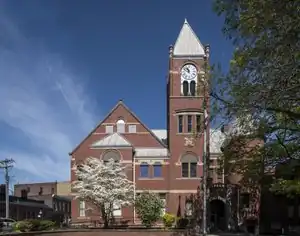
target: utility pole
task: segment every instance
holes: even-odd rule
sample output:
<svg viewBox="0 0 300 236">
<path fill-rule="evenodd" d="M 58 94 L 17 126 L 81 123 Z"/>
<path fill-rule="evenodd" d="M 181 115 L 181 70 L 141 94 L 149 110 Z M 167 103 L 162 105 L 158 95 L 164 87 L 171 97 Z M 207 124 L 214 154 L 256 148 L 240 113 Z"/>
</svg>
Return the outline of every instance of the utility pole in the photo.
<svg viewBox="0 0 300 236">
<path fill-rule="evenodd" d="M 203 109 L 204 115 L 203 132 L 204 136 L 203 151 L 203 218 L 203 235 L 205 236 L 207 233 L 207 200 L 208 196 L 207 181 L 208 176 L 209 152 L 210 152 L 209 147 L 209 134 L 207 138 L 209 116 L 208 118 L 207 104 L 208 100 L 207 99 L 207 94 L 209 94 L 208 78 L 208 69 L 209 49 L 209 45 L 205 46 L 204 65 L 204 70 L 205 70 L 203 81 Z"/>
<path fill-rule="evenodd" d="M 0 162 L 0 168 L 4 169 L 5 173 L 5 188 L 6 186 L 5 195 L 5 199 L 6 205 L 5 210 L 6 208 L 6 213 L 5 217 L 8 218 L 9 218 L 9 170 L 12 166 L 13 167 L 14 160 L 12 159 L 6 159 L 1 161 Z"/>
</svg>

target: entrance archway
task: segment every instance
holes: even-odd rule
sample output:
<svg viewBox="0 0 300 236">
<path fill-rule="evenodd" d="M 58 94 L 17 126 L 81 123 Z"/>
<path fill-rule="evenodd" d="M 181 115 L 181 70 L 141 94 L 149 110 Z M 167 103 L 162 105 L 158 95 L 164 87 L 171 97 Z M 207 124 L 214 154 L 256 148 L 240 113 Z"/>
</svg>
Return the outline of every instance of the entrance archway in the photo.
<svg viewBox="0 0 300 236">
<path fill-rule="evenodd" d="M 226 206 L 225 202 L 219 199 L 214 199 L 210 201 L 210 219 L 211 227 L 213 231 L 218 230 L 226 230 L 227 226 L 226 219 Z"/>
</svg>

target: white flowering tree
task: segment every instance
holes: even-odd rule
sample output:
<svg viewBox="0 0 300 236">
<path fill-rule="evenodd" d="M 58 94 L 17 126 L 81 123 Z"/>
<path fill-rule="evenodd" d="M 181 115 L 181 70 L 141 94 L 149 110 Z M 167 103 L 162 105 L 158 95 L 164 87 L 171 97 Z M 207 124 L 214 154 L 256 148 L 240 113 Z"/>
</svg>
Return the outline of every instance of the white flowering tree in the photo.
<svg viewBox="0 0 300 236">
<path fill-rule="evenodd" d="M 72 188 L 75 193 L 76 198 L 86 201 L 97 208 L 101 213 L 105 228 L 109 227 L 109 224 L 113 216 L 114 207 L 130 205 L 134 202 L 134 185 L 132 181 L 128 180 L 125 171 L 126 166 L 119 163 L 112 159 L 106 162 L 99 159 L 90 157 L 79 167 L 75 168 L 75 172 L 78 179 L 72 183 Z"/>
</svg>

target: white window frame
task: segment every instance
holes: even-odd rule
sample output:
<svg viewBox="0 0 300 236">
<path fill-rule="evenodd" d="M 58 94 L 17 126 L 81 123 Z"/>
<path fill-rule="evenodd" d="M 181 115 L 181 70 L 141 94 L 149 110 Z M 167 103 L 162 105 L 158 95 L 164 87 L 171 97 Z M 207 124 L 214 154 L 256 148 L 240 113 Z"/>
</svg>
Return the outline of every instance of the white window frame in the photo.
<svg viewBox="0 0 300 236">
<path fill-rule="evenodd" d="M 117 133 L 125 133 L 125 121 L 123 119 L 119 119 L 116 123 L 117 129 Z"/>
<path fill-rule="evenodd" d="M 122 211 L 121 206 L 117 205 L 118 204 L 113 204 L 113 216 L 118 217 L 122 216 Z"/>
<path fill-rule="evenodd" d="M 85 217 L 86 215 L 85 201 L 81 201 L 83 200 L 79 201 L 79 216 L 81 217 Z"/>
<path fill-rule="evenodd" d="M 136 125 L 128 125 L 128 133 L 136 133 L 137 132 L 137 128 Z"/>
<path fill-rule="evenodd" d="M 112 134 L 114 132 L 114 128 L 113 125 L 106 125 L 105 128 L 105 133 L 110 134 Z"/>
</svg>

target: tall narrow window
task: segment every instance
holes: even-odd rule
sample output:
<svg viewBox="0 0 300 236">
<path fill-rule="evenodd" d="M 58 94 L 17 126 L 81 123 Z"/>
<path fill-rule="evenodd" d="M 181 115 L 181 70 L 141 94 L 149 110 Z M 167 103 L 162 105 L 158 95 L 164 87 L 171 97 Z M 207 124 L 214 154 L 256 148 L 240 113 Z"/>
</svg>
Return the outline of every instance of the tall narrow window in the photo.
<svg viewBox="0 0 300 236">
<path fill-rule="evenodd" d="M 118 216 L 116 217 L 122 216 L 122 213 L 121 206 L 117 204 L 113 204 L 113 216 Z"/>
<path fill-rule="evenodd" d="M 193 178 L 197 177 L 197 166 L 198 158 L 192 154 L 187 154 L 183 156 L 182 155 L 181 161 L 182 173 L 182 177 L 185 178 Z"/>
<path fill-rule="evenodd" d="M 197 163 L 195 162 L 190 162 L 190 177 L 195 178 L 193 177 L 197 177 Z"/>
<path fill-rule="evenodd" d="M 196 129 L 197 133 L 200 133 L 201 131 L 201 115 L 197 115 L 196 118 Z"/>
<path fill-rule="evenodd" d="M 148 178 L 149 176 L 149 167 L 148 163 L 143 162 L 142 164 L 141 162 L 140 169 L 140 177 L 144 178 Z"/>
<path fill-rule="evenodd" d="M 125 133 L 125 121 L 121 119 L 119 120 L 118 120 L 116 124 L 117 124 L 117 133 Z"/>
<path fill-rule="evenodd" d="M 162 216 L 165 215 L 166 211 L 166 194 L 162 193 L 159 194 L 161 200 L 163 204 L 162 212 Z"/>
<path fill-rule="evenodd" d="M 188 122 L 187 132 L 190 133 L 192 132 L 192 116 L 190 115 L 187 116 Z"/>
<path fill-rule="evenodd" d="M 79 216 L 81 217 L 85 217 L 85 213 L 86 211 L 85 206 L 85 202 L 84 201 L 80 201 L 79 204 Z"/>
<path fill-rule="evenodd" d="M 188 178 L 189 176 L 189 163 L 182 163 L 182 177 L 184 178 Z"/>
<path fill-rule="evenodd" d="M 178 117 L 178 133 L 182 133 L 183 131 L 183 117 L 184 116 L 180 115 Z"/>
<path fill-rule="evenodd" d="M 188 96 L 189 90 L 189 85 L 188 81 L 184 81 L 183 84 L 183 94 L 184 96 Z"/>
<path fill-rule="evenodd" d="M 156 178 L 162 177 L 162 167 L 161 163 L 157 162 L 155 164 L 154 162 L 153 169 L 153 177 Z"/>
<path fill-rule="evenodd" d="M 196 83 L 194 80 L 190 82 L 190 92 L 191 96 L 195 96 L 196 94 Z"/>
</svg>

